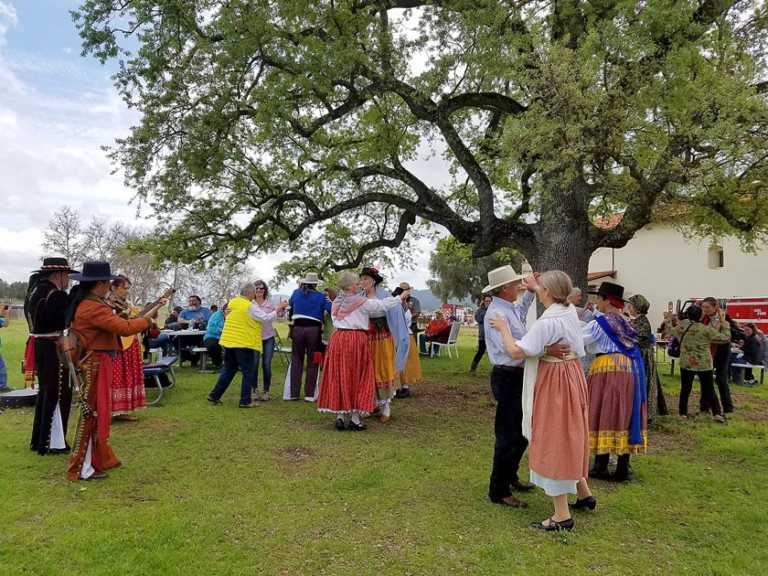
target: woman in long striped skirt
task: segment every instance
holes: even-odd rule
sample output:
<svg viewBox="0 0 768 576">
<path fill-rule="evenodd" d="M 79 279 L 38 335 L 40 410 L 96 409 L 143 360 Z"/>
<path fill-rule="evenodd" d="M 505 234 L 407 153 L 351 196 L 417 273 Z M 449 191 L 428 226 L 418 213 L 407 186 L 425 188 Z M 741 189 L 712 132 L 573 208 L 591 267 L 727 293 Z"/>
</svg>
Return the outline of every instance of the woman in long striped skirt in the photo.
<svg viewBox="0 0 768 576">
<path fill-rule="evenodd" d="M 375 409 L 374 392 L 375 388 L 374 367 L 368 333 L 371 313 L 380 313 L 399 305 L 410 293 L 405 291 L 400 297 L 389 297 L 382 300 L 370 299 L 357 293 L 359 287 L 358 278 L 355 274 L 348 272 L 342 275 L 339 284 L 341 291 L 334 301 L 331 313 L 335 329 L 330 339 L 323 367 L 318 407 L 320 412 L 330 412 L 336 414 L 336 430 L 358 431 L 367 429 L 360 417 L 370 414 Z"/>
<path fill-rule="evenodd" d="M 632 475 L 629 464 L 631 454 L 644 454 L 647 449 L 647 395 L 644 363 L 637 344 L 635 330 L 619 312 L 624 306 L 622 286 L 604 281 L 597 291 L 598 297 L 597 307 L 602 313 L 584 327 L 583 338 L 588 351 L 595 354 L 588 377 L 590 439 L 590 450 L 595 456 L 594 468 L 590 472 L 591 477 L 621 481 L 632 480 Z M 607 472 L 611 453 L 618 456 L 617 468 L 612 476 Z"/>
</svg>

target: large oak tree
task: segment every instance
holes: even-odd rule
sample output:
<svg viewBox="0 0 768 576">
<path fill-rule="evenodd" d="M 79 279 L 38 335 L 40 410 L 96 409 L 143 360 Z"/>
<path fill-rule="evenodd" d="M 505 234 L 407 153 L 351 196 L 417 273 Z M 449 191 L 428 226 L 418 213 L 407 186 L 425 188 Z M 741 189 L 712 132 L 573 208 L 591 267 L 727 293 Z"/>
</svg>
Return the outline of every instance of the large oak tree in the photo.
<svg viewBox="0 0 768 576">
<path fill-rule="evenodd" d="M 153 245 L 161 254 L 188 261 L 287 248 L 321 267 L 359 266 L 368 252 L 403 244 L 427 222 L 442 226 L 480 257 L 506 247 L 522 252 L 536 269 L 562 268 L 583 285 L 590 254 L 599 247 L 623 247 L 656 211 L 668 212 L 700 234 L 738 234 L 749 244 L 764 236 L 768 219 L 768 107 L 766 103 L 766 9 L 762 3 L 721 0 L 549 0 L 86 0 L 73 15 L 88 55 L 121 61 L 114 82 L 127 103 L 141 112 L 141 122 L 111 150 L 114 159 L 125 171 L 127 181 L 163 220 Z M 442 156 L 452 178 L 429 179 L 416 161 L 431 150 Z M 608 230 L 593 224 L 597 216 L 624 214 L 618 225 Z"/>
</svg>

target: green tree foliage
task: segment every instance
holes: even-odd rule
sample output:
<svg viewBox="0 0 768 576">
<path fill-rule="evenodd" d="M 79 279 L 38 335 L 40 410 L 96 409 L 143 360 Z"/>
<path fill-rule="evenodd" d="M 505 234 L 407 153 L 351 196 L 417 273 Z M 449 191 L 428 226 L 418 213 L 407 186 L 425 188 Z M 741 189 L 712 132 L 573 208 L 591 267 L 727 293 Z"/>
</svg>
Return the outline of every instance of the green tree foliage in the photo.
<svg viewBox="0 0 768 576">
<path fill-rule="evenodd" d="M 440 224 L 481 258 L 501 248 L 516 248 L 536 269 L 563 268 L 583 284 L 590 252 L 600 247 L 622 247 L 656 212 L 677 214 L 676 221 L 700 234 L 737 234 L 749 245 L 768 231 L 766 61 L 768 13 L 764 2 L 725 0 L 556 0 L 333 0 L 85 0 L 74 16 L 87 55 L 121 61 L 115 83 L 125 101 L 143 115 L 139 124 L 112 149 L 112 157 L 125 171 L 126 179 L 162 221 L 152 244 L 162 254 L 192 262 L 219 254 L 244 254 L 284 249 L 331 269 L 360 265 L 368 252 L 399 246 L 424 230 L 424 223 Z M 417 166 L 429 154 L 442 155 L 452 177 L 450 183 L 429 180 Z M 593 224 L 596 216 L 623 213 L 622 221 L 609 231 Z"/>
<path fill-rule="evenodd" d="M 7 282 L 1 279 L 0 280 L 0 302 L 19 301 L 23 301 L 26 293 L 27 283 L 25 282 Z"/>
<path fill-rule="evenodd" d="M 434 277 L 428 281 L 429 289 L 445 303 L 452 297 L 459 299 L 469 296 L 476 302 L 482 294 L 482 290 L 487 284 L 487 273 L 491 270 L 510 263 L 519 273 L 522 263 L 522 259 L 519 254 L 510 249 L 503 249 L 488 256 L 477 258 L 472 257 L 472 247 L 462 244 L 453 238 L 447 238 L 438 241 L 435 251 L 430 255 L 429 268 L 430 272 Z"/>
</svg>

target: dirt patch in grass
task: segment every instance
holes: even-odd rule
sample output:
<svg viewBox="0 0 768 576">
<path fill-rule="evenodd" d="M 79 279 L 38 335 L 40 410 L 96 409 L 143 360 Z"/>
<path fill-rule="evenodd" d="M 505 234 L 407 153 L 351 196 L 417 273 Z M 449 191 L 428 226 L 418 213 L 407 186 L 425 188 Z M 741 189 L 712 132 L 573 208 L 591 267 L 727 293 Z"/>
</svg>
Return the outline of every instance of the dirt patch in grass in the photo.
<svg viewBox="0 0 768 576">
<path fill-rule="evenodd" d="M 273 454 L 278 469 L 284 473 L 295 473 L 303 470 L 314 462 L 318 457 L 316 452 L 310 448 L 302 446 L 291 446 L 287 447 L 274 449 Z"/>
<path fill-rule="evenodd" d="M 453 379 L 450 384 L 426 381 L 414 389 L 414 398 L 425 403 L 429 407 L 445 410 L 466 409 L 469 405 L 492 408 L 494 404 L 491 398 L 488 385 L 479 385 L 478 380 L 471 378 Z"/>
<path fill-rule="evenodd" d="M 737 413 L 742 414 L 746 420 L 757 422 L 764 422 L 768 421 L 768 401 L 751 394 L 743 393 L 734 393 L 733 398 Z"/>
</svg>

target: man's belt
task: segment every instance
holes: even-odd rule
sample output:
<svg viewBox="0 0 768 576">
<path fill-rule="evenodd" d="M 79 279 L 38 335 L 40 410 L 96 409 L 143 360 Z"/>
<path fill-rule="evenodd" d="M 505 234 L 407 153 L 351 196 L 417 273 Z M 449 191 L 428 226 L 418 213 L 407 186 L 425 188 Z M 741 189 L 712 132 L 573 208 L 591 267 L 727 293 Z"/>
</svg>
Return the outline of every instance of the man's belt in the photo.
<svg viewBox="0 0 768 576">
<path fill-rule="evenodd" d="M 497 369 L 507 371 L 520 371 L 524 370 L 523 366 L 519 366 L 499 365 L 495 365 L 494 364 L 493 369 Z"/>
</svg>

